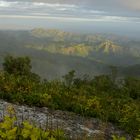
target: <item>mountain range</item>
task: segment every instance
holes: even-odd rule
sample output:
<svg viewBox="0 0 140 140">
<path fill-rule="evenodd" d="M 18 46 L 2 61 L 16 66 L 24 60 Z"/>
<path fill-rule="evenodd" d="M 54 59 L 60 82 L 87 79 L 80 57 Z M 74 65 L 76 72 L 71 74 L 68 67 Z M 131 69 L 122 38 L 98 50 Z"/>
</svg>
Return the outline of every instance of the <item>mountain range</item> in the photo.
<svg viewBox="0 0 140 140">
<path fill-rule="evenodd" d="M 1 65 L 2 63 L 2 59 L 5 55 L 10 54 L 17 56 L 23 56 L 28 55 L 32 60 L 33 70 L 43 77 L 50 79 L 53 78 L 57 78 L 65 74 L 69 71 L 73 69 L 77 71 L 77 75 L 84 75 L 82 74 L 95 75 L 109 73 L 110 71 L 109 67 L 113 65 L 114 66 L 118 67 L 120 75 L 124 74 L 131 75 L 131 74 L 139 76 L 140 74 L 139 70 L 140 66 L 140 41 L 125 37 L 110 34 L 80 34 L 61 31 L 54 29 L 45 29 L 37 28 L 35 29 L 26 31 L 0 31 L 0 49 Z"/>
</svg>

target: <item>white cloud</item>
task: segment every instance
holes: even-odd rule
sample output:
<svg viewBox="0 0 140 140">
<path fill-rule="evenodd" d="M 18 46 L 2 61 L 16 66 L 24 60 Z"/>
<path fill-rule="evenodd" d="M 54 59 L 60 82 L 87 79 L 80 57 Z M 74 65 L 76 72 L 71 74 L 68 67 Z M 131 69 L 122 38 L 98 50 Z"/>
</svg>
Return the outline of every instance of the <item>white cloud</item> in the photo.
<svg viewBox="0 0 140 140">
<path fill-rule="evenodd" d="M 87 22 L 116 22 L 114 23 L 121 22 L 131 22 L 140 23 L 140 18 L 126 17 L 109 16 L 96 16 L 93 18 L 84 18 L 80 17 L 82 18 L 78 17 L 80 18 L 74 17 L 59 17 L 51 16 L 47 15 L 49 16 L 44 15 L 46 16 L 41 15 L 41 17 L 39 13 L 36 14 L 38 15 L 0 15 L 0 18 L 6 18 L 10 19 L 8 18 L 21 19 L 19 18 L 24 19 L 50 19 L 55 20 L 66 21 L 70 22 L 68 21 L 74 22 L 72 21 L 76 22 L 74 21 Z"/>
<path fill-rule="evenodd" d="M 88 9 L 82 6 L 78 6 L 73 4 L 65 4 L 55 3 L 51 3 L 35 2 L 20 1 L 16 1 L 10 2 L 12 1 L 6 1 L 2 0 L 1 2 L 0 0 L 0 7 L 6 10 L 10 9 L 17 10 L 17 12 L 18 14 L 18 11 L 23 10 L 21 9 L 27 10 L 39 12 L 39 11 L 46 12 L 46 11 L 49 12 L 62 11 L 60 12 L 66 11 L 70 11 L 71 13 L 74 12 L 80 13 L 97 14 L 101 14 L 106 12 L 102 11 Z"/>
<path fill-rule="evenodd" d="M 110 15 L 109 17 L 109 13 L 105 11 L 90 9 L 89 9 L 86 7 L 81 6 L 72 4 L 68 4 L 52 3 L 41 2 L 21 1 L 6 1 L 2 0 L 1 2 L 0 0 L 0 10 L 1 12 L 0 17 L 5 18 L 25 18 L 44 19 L 48 19 L 46 18 L 53 19 L 65 20 L 80 21 L 93 21 L 112 22 L 135 22 L 139 23 L 140 21 L 140 19 L 138 18 L 130 17 L 112 16 Z"/>
<path fill-rule="evenodd" d="M 32 2 L 33 6 L 42 7 L 52 7 L 52 8 L 56 7 L 54 8 L 58 7 L 59 8 L 60 7 L 71 8 L 75 8 L 79 7 L 75 5 L 65 4 L 53 3 L 55 4 L 47 3 L 43 3 L 33 2 L 33 4 Z"/>
<path fill-rule="evenodd" d="M 128 8 L 133 10 L 137 10 L 140 11 L 140 1 L 138 0 L 122 0 L 120 1 L 119 1 L 122 5 Z"/>
<path fill-rule="evenodd" d="M 88 14 L 106 14 L 108 13 L 104 11 L 94 10 L 81 9 L 81 12 Z"/>
<path fill-rule="evenodd" d="M 6 1 L 2 0 L 0 3 L 0 7 L 3 7 L 0 10 L 3 9 L 2 13 L 0 14 L 4 14 L 4 10 L 5 10 L 5 14 L 7 14 L 9 10 L 9 14 L 12 15 L 12 14 L 15 15 L 15 14 L 20 15 L 24 14 L 35 15 L 35 13 L 39 13 L 40 15 L 45 15 L 60 16 L 60 17 L 65 15 L 65 16 L 69 17 L 73 16 L 78 17 L 85 16 L 87 17 L 93 15 L 105 14 L 107 12 L 101 11 L 88 9 L 82 6 L 75 5 L 71 4 L 67 4 L 53 3 L 35 2 L 19 1 L 13 1 L 15 2 L 10 1 Z"/>
<path fill-rule="evenodd" d="M 4 1 L 0 1 L 0 8 L 4 8 L 11 7 L 13 5 L 17 4 L 19 2 L 10 2 Z"/>
<path fill-rule="evenodd" d="M 37 8 L 76 8 L 79 6 L 67 4 L 61 4 L 57 3 L 53 4 L 49 3 L 37 2 L 29 2 L 19 1 L 15 1 L 11 2 L 2 0 L 1 2 L 0 0 L 0 7 L 7 8 L 7 7 L 11 8 L 15 7 L 13 8 L 26 8 L 24 7 L 29 8 L 34 8 L 32 9 Z"/>
</svg>

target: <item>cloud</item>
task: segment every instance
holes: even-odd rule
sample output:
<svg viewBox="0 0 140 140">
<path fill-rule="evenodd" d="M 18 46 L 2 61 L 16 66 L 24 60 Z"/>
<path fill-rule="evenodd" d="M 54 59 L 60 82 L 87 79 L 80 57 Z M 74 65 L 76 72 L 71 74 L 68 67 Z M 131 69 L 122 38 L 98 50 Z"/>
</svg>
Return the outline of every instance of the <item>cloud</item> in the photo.
<svg viewBox="0 0 140 140">
<path fill-rule="evenodd" d="M 38 2 L 40 1 L 47 2 L 57 3 L 56 2 L 63 4 L 61 3 L 69 3 L 82 4 L 92 6 L 95 8 L 96 6 L 100 8 L 104 7 L 105 8 L 110 8 L 108 7 L 112 8 L 111 7 L 119 9 L 122 8 L 126 7 L 130 9 L 140 10 L 140 1 L 138 0 L 103 0 L 105 1 L 101 0 L 32 0 Z"/>
<path fill-rule="evenodd" d="M 64 15 L 71 16 L 78 16 L 80 15 L 85 16 L 89 16 L 95 14 L 103 14 L 107 13 L 104 11 L 94 10 L 85 8 L 85 7 L 73 4 L 69 4 L 51 3 L 41 2 L 21 1 L 4 1 L 4 0 L 0 2 L 0 6 L 3 11 L 2 13 L 7 13 L 9 11 L 10 14 L 14 14 L 17 13 L 17 15 L 23 13 L 23 14 L 27 13 L 31 14 L 30 13 L 34 14 L 35 13 L 40 13 L 40 15 L 48 14 L 51 15 L 58 15 L 60 16 L 66 14 Z"/>
<path fill-rule="evenodd" d="M 122 22 L 122 23 L 129 22 L 134 22 L 135 20 L 135 23 L 140 23 L 140 18 L 129 17 L 125 17 L 109 16 L 94 16 L 94 18 L 90 18 L 74 17 L 70 17 L 62 16 L 64 17 L 60 16 L 62 17 L 56 16 L 58 17 L 46 15 L 45 16 L 41 15 L 41 17 L 39 13 L 36 14 L 38 15 L 0 15 L 0 18 L 17 19 L 49 19 L 63 21 L 74 22 L 72 21 L 76 22 L 74 21 L 81 22 L 115 22 L 115 23 L 119 22 L 117 23 Z"/>
<path fill-rule="evenodd" d="M 140 1 L 138 0 L 123 0 L 119 2 L 121 3 L 126 7 L 133 10 L 137 10 L 140 11 Z"/>
<path fill-rule="evenodd" d="M 12 5 L 16 4 L 18 2 L 10 2 L 4 1 L 0 1 L 0 8 L 6 8 L 11 6 Z"/>
<path fill-rule="evenodd" d="M 47 7 L 52 8 L 57 8 L 61 7 L 70 8 L 77 8 L 77 6 L 73 4 L 69 5 L 71 4 L 64 4 L 56 3 L 52 4 L 50 3 L 36 2 L 28 2 L 24 1 L 26 2 L 22 1 L 12 1 L 14 2 L 8 1 L 3 1 L 5 0 L 1 1 L 0 2 L 0 7 L 7 8 L 7 7 L 14 8 L 12 7 L 19 8 L 26 8 L 24 7 L 29 8 L 43 8 Z"/>
<path fill-rule="evenodd" d="M 49 13 L 63 13 L 63 11 L 76 11 L 80 8 L 79 7 L 73 4 L 63 4 L 57 3 L 53 4 L 49 3 L 37 2 L 18 1 L 0 1 L 0 10 L 6 11 L 4 12 L 10 11 L 10 13 L 13 12 L 15 13 L 16 10 L 17 14 L 22 13 L 20 12 L 25 13 L 31 13 L 36 12 L 34 13 L 41 12 L 42 14 Z"/>
<path fill-rule="evenodd" d="M 109 21 L 116 21 L 117 23 L 117 20 L 125 22 L 128 20 L 130 21 L 131 17 L 140 17 L 140 16 L 139 12 L 132 11 L 127 9 L 139 9 L 139 5 L 138 0 L 134 0 L 134 4 L 131 0 L 105 0 L 107 1 L 99 0 L 69 0 L 41 0 L 21 0 L 23 1 L 17 0 L 4 0 L 0 1 L 0 11 L 1 15 L 10 15 L 37 16 L 41 16 L 64 17 L 81 18 L 90 19 L 97 18 L 94 20 L 101 20 L 96 17 L 100 16 L 99 17 L 103 16 L 105 22 L 105 20 Z"/>
</svg>

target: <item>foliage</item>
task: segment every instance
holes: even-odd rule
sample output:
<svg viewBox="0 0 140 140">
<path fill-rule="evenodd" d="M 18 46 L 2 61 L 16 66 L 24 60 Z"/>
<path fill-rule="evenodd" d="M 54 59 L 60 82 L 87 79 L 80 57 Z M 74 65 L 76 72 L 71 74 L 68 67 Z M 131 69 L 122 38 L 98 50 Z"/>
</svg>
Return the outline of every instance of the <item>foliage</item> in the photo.
<svg viewBox="0 0 140 140">
<path fill-rule="evenodd" d="M 114 135 L 112 136 L 113 140 L 126 140 L 126 138 L 124 137 L 119 137 Z"/>
<path fill-rule="evenodd" d="M 71 86 L 73 84 L 75 76 L 75 71 L 73 71 L 75 70 L 71 71 L 67 74 L 64 76 L 63 76 L 65 84 L 68 86 Z"/>
<path fill-rule="evenodd" d="M 10 117 L 11 113 L 14 115 L 13 112 L 11 112 L 9 113 L 10 115 L 5 116 L 4 119 L 0 124 L 0 139 L 5 140 L 36 140 L 64 140 L 66 139 L 64 135 L 63 131 L 59 130 L 44 130 L 40 128 L 36 127 L 32 125 L 27 121 L 22 122 L 20 125 L 17 125 L 17 120 L 15 116 L 11 116 Z"/>
<path fill-rule="evenodd" d="M 125 80 L 125 86 L 127 89 L 131 98 L 135 99 L 140 98 L 140 85 L 139 78 L 133 77 L 127 77 Z"/>
<path fill-rule="evenodd" d="M 80 114 L 84 116 L 98 117 L 100 119 L 104 121 L 108 121 L 116 124 L 116 125 L 132 135 L 132 136 L 136 136 L 140 134 L 139 132 L 140 126 L 140 100 L 139 96 L 140 91 L 139 87 L 140 83 L 140 78 L 127 78 L 122 79 L 122 81 L 118 83 L 114 83 L 114 75 L 102 75 L 91 78 L 84 77 L 82 78 L 77 78 L 74 71 L 70 72 L 63 77 L 63 81 L 57 80 L 49 81 L 43 80 L 45 81 L 36 80 L 33 75 L 20 75 L 8 73 L 4 71 L 0 71 L 0 98 L 16 103 L 27 104 L 33 106 L 37 106 L 42 107 L 46 106 L 50 108 L 71 111 Z M 11 132 L 13 133 L 16 131 L 15 129 Z M 37 129 L 33 130 L 37 132 Z"/>
<path fill-rule="evenodd" d="M 30 73 L 31 68 L 30 59 L 27 57 L 21 57 L 15 58 L 12 56 L 6 56 L 4 60 L 3 66 L 5 71 L 9 73 L 9 74 L 22 75 L 26 75 Z"/>
</svg>

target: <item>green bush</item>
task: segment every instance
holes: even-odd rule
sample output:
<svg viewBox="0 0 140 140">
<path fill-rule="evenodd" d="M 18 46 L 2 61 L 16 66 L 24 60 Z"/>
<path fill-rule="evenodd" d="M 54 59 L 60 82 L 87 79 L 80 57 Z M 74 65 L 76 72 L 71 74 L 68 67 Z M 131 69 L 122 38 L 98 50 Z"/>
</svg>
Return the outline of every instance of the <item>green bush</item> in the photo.
<svg viewBox="0 0 140 140">
<path fill-rule="evenodd" d="M 112 122 L 116 125 L 132 135 L 132 136 L 136 136 L 140 134 L 139 132 L 140 126 L 140 100 L 139 96 L 140 90 L 140 78 L 124 78 L 121 86 L 114 83 L 111 77 L 107 75 L 103 75 L 97 76 L 92 79 L 86 79 L 85 77 L 80 79 L 75 77 L 75 72 L 73 71 L 70 72 L 65 76 L 63 81 L 58 80 L 48 81 L 40 81 L 36 74 L 26 74 L 22 75 L 10 73 L 6 71 L 0 71 L 0 98 L 16 103 L 26 104 L 32 106 L 36 106 L 43 107 L 45 106 L 54 109 L 58 109 L 70 111 L 80 114 L 84 116 L 88 116 L 97 117 L 102 120 Z"/>
</svg>

